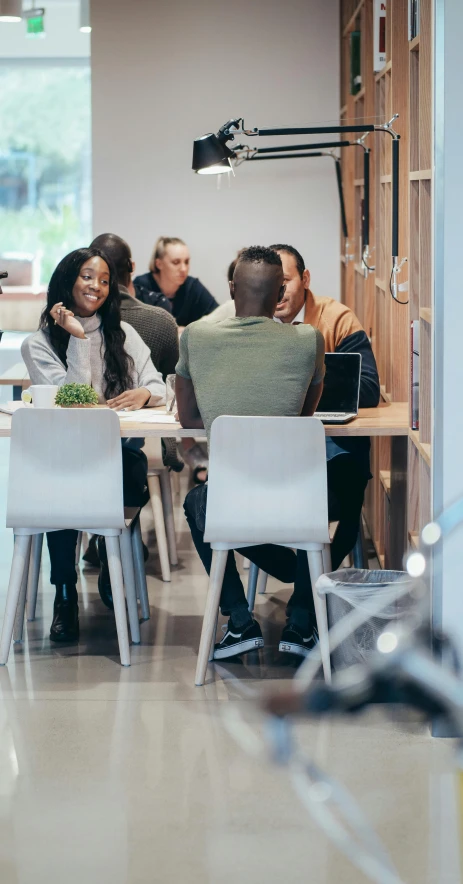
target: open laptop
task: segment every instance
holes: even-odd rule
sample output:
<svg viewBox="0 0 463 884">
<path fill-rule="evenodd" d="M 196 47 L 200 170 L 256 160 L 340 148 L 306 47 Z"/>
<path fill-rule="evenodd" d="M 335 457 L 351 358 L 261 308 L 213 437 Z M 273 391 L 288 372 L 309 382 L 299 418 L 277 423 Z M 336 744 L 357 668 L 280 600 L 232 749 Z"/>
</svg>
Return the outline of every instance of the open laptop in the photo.
<svg viewBox="0 0 463 884">
<path fill-rule="evenodd" d="M 344 424 L 354 419 L 358 414 L 361 368 L 361 354 L 355 353 L 325 353 L 325 375 L 323 392 L 316 412 L 314 416 L 320 419 L 323 423 Z"/>
</svg>

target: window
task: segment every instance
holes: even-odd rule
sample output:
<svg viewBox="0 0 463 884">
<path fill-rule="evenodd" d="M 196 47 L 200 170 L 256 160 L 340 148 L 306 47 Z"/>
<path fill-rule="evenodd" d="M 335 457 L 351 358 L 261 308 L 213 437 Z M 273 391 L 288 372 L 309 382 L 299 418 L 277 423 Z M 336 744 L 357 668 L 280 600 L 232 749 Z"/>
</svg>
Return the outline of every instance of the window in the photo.
<svg viewBox="0 0 463 884">
<path fill-rule="evenodd" d="M 89 243 L 91 238 L 91 115 L 90 68 L 86 59 L 83 65 L 74 60 L 64 61 L 11 64 L 5 60 L 0 67 L 0 257 L 25 258 L 40 265 L 40 282 L 47 284 L 55 265 L 70 250 Z"/>
</svg>

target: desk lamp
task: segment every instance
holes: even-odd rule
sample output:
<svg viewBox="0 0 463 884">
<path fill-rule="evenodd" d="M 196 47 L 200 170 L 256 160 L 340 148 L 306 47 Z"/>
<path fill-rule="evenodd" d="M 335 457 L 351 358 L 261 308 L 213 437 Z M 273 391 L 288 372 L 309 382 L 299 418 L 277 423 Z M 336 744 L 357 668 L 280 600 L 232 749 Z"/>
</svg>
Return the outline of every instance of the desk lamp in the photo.
<svg viewBox="0 0 463 884">
<path fill-rule="evenodd" d="M 397 276 L 406 260 L 405 257 L 399 264 L 398 247 L 399 217 L 399 153 L 400 135 L 391 127 L 398 115 L 396 113 L 387 124 L 362 124 L 327 126 L 262 128 L 245 129 L 243 118 L 231 119 L 222 126 L 216 134 L 210 133 L 194 141 L 192 169 L 199 173 L 215 174 L 227 171 L 231 165 L 230 161 L 234 156 L 234 152 L 228 147 L 227 142 L 233 141 L 236 135 L 244 135 L 251 137 L 290 135 L 360 133 L 364 136 L 371 132 L 386 132 L 392 137 L 392 268 L 390 278 L 390 292 L 396 303 L 405 304 L 409 301 L 399 301 Z M 369 193 L 369 161 L 368 159 L 367 186 Z"/>
</svg>

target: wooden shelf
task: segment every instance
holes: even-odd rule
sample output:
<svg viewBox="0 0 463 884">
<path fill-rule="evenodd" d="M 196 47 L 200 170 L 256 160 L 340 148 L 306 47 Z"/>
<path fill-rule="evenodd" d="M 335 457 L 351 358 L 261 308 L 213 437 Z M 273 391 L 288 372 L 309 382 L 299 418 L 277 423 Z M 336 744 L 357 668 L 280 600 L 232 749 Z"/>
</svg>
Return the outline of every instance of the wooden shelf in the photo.
<svg viewBox="0 0 463 884">
<path fill-rule="evenodd" d="M 410 429 L 409 432 L 409 437 L 418 451 L 426 463 L 429 468 L 431 465 L 431 445 L 428 443 L 424 443 L 420 441 L 419 436 L 419 431 Z"/>
<path fill-rule="evenodd" d="M 385 386 L 381 384 L 380 389 L 380 394 L 383 400 L 384 401 L 388 403 L 392 403 L 392 399 L 391 395 L 387 392 Z"/>
<path fill-rule="evenodd" d="M 416 532 L 409 532 L 408 536 L 410 548 L 413 550 L 418 550 L 419 548 L 419 534 Z"/>
<path fill-rule="evenodd" d="M 375 82 L 377 82 L 383 77 L 390 71 L 391 71 L 392 66 L 392 62 L 388 61 L 381 70 L 375 76 Z"/>
<path fill-rule="evenodd" d="M 341 263 L 346 264 L 346 259 L 345 255 L 340 255 L 340 259 Z"/>
<path fill-rule="evenodd" d="M 380 482 L 385 491 L 388 496 L 390 495 L 391 485 L 391 474 L 389 470 L 381 470 L 379 473 Z"/>
<path fill-rule="evenodd" d="M 399 551 L 394 540 L 394 524 L 401 513 L 406 519 L 401 546 L 408 548 L 408 532 L 415 536 L 432 516 L 432 478 L 433 452 L 431 444 L 433 430 L 432 385 L 433 332 L 434 322 L 432 263 L 433 181 L 434 177 L 433 140 L 434 0 L 420 0 L 420 36 L 408 41 L 408 0 L 387 3 L 385 62 L 381 70 L 374 72 L 374 0 L 341 0 L 341 104 L 345 104 L 343 123 L 369 121 L 385 123 L 398 113 L 396 126 L 401 138 L 399 219 L 399 252 L 408 256 L 407 270 L 400 278 L 409 279 L 409 306 L 396 305 L 388 292 L 391 267 L 391 140 L 379 134 L 366 143 L 373 149 L 370 188 L 370 242 L 375 244 L 372 262 L 376 269 L 365 276 L 358 245 L 362 236 L 363 159 L 360 151 L 343 151 L 343 181 L 346 217 L 357 257 L 342 263 L 342 301 L 355 313 L 372 342 L 380 378 L 381 406 L 393 407 L 409 399 L 410 319 L 418 319 L 420 332 L 420 432 L 409 430 L 408 405 L 403 405 L 406 425 L 407 475 L 402 482 L 396 484 L 396 475 L 403 474 L 403 464 L 390 440 L 371 439 L 371 471 L 373 475 L 365 494 L 364 512 L 380 565 L 400 567 Z M 356 97 L 350 94 L 351 70 L 351 31 L 361 30 L 361 80 Z M 390 481 L 395 493 L 390 495 Z"/>
<path fill-rule="evenodd" d="M 341 117 L 345 115 L 346 114 L 348 109 L 346 104 L 340 109 L 340 115 Z"/>
<path fill-rule="evenodd" d="M 432 176 L 432 170 L 428 169 L 424 170 L 410 171 L 409 177 L 410 181 L 425 180 L 431 180 Z"/>
<path fill-rule="evenodd" d="M 346 37 L 355 27 L 357 19 L 364 5 L 364 0 L 360 0 L 353 14 L 349 20 L 343 31 L 343 36 Z"/>
<path fill-rule="evenodd" d="M 429 324 L 432 324 L 432 309 L 430 308 L 426 308 L 422 307 L 424 308 L 420 308 L 420 318 Z"/>
</svg>

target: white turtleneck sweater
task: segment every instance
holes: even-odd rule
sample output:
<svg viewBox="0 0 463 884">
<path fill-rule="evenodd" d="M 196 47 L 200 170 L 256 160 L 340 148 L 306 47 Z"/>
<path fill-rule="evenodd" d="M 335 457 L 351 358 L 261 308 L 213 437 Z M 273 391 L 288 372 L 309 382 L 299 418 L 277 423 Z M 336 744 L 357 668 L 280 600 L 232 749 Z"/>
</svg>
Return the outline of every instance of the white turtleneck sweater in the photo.
<svg viewBox="0 0 463 884">
<path fill-rule="evenodd" d="M 104 365 L 105 343 L 101 328 L 101 319 L 98 313 L 88 318 L 78 317 L 85 333 L 85 338 L 81 339 L 71 335 L 69 341 L 67 352 L 67 369 L 52 348 L 47 332 L 40 330 L 26 338 L 21 347 L 21 353 L 33 384 L 54 384 L 60 386 L 69 383 L 89 384 L 97 392 L 100 404 L 105 402 L 104 389 Z M 125 322 L 120 323 L 126 335 L 125 350 L 132 357 L 134 364 L 132 375 L 133 389 L 144 387 L 150 391 L 151 397 L 147 404 L 151 406 L 165 404 L 165 385 L 161 375 L 155 368 L 151 359 L 150 351 L 134 328 Z"/>
</svg>

